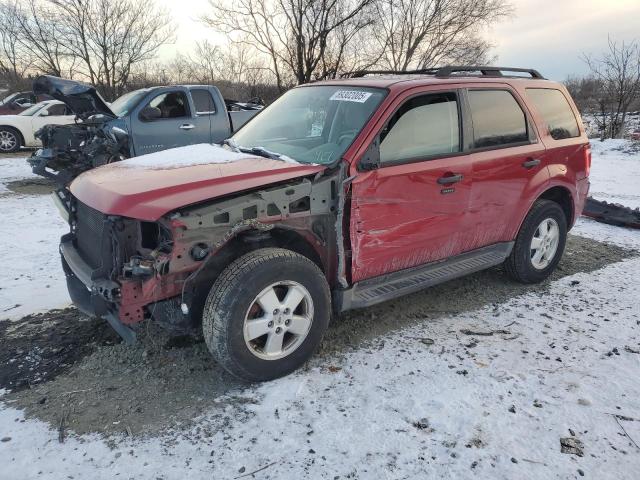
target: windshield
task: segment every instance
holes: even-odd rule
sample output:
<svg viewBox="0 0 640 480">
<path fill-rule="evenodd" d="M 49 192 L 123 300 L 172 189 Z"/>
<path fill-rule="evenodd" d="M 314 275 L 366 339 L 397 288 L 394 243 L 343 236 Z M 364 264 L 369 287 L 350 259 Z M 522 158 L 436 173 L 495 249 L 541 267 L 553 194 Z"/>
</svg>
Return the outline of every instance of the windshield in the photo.
<svg viewBox="0 0 640 480">
<path fill-rule="evenodd" d="M 19 95 L 19 93 L 15 93 L 9 95 L 2 100 L 0 101 L 0 105 L 3 105 L 11 103 L 13 99 Z"/>
<path fill-rule="evenodd" d="M 19 115 L 26 116 L 32 116 L 42 109 L 46 104 L 44 103 L 40 103 L 30 107 L 19 114 Z"/>
<path fill-rule="evenodd" d="M 253 119 L 231 138 L 240 147 L 248 149 L 262 147 L 268 151 L 283 155 L 304 163 L 329 164 L 341 157 L 364 126 L 386 94 L 386 90 L 348 86 L 310 86 L 290 90 Z"/>
<path fill-rule="evenodd" d="M 142 97 L 146 95 L 147 91 L 146 89 L 141 89 L 130 92 L 121 96 L 109 105 L 111 111 L 119 117 L 125 116 L 138 104 Z"/>
</svg>

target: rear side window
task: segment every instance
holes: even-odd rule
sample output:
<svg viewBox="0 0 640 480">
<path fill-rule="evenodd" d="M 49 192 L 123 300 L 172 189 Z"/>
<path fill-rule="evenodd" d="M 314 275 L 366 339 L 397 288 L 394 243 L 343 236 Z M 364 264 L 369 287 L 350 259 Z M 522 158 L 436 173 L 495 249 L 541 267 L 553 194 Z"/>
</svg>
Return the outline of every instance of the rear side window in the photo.
<svg viewBox="0 0 640 480">
<path fill-rule="evenodd" d="M 194 103 L 197 115 L 203 115 L 214 114 L 216 111 L 214 102 L 211 94 L 208 90 L 202 89 L 192 89 L 191 93 Z"/>
<path fill-rule="evenodd" d="M 460 151 L 460 142 L 458 108 L 456 95 L 452 93 L 442 93 L 419 96 L 408 100 L 392 117 L 381 133 L 380 158 L 382 164 L 398 162 L 411 159 L 418 159 L 455 153 Z"/>
<path fill-rule="evenodd" d="M 470 90 L 468 93 L 473 127 L 474 147 L 481 148 L 506 146 L 529 141 L 526 118 L 525 114 L 511 93 L 505 90 Z"/>
<path fill-rule="evenodd" d="M 525 90 L 538 111 L 542 116 L 553 139 L 558 140 L 580 136 L 577 120 L 567 100 L 560 90 L 553 89 L 529 88 Z"/>
</svg>

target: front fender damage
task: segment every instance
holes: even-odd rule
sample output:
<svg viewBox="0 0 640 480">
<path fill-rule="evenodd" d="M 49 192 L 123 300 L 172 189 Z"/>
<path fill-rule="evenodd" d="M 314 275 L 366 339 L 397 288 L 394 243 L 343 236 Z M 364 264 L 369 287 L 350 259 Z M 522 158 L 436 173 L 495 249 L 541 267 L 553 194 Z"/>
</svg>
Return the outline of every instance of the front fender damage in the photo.
<svg viewBox="0 0 640 480">
<path fill-rule="evenodd" d="M 175 212 L 160 220 L 161 225 L 171 232 L 171 248 L 169 252 L 151 254 L 142 259 L 135 257 L 129 258 L 122 271 L 118 315 L 121 322 L 126 325 L 137 323 L 150 317 L 177 332 L 185 333 L 198 324 L 203 292 L 207 292 L 220 269 L 245 252 L 263 246 L 284 246 L 290 248 L 306 248 L 324 270 L 329 280 L 336 276 L 336 246 L 337 174 L 313 179 L 306 178 L 203 205 L 188 207 Z M 293 245 L 299 241 L 305 245 Z"/>
</svg>

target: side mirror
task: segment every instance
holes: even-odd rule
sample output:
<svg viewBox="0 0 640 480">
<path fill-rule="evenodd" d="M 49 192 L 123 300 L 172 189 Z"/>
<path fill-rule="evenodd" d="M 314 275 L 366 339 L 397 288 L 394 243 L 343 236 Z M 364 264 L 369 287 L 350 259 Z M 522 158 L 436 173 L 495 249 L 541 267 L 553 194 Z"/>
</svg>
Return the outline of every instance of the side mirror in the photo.
<svg viewBox="0 0 640 480">
<path fill-rule="evenodd" d="M 46 109 L 42 109 L 39 115 L 39 116 L 44 117 L 49 116 L 50 114 L 50 112 Z"/>
<path fill-rule="evenodd" d="M 367 171 L 376 169 L 380 167 L 380 140 L 379 136 L 376 136 L 365 152 L 358 165 L 359 170 Z"/>
<path fill-rule="evenodd" d="M 159 108 L 153 107 L 148 106 L 141 110 L 140 115 L 139 115 L 142 120 L 151 121 L 159 118 L 163 115 L 162 114 Z"/>
</svg>

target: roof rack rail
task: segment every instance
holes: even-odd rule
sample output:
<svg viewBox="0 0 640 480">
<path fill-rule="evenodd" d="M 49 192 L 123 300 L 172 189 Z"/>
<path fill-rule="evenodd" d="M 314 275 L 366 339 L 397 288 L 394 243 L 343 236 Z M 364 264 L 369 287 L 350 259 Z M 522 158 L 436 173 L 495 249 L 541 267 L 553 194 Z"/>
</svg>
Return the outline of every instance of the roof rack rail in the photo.
<svg viewBox="0 0 640 480">
<path fill-rule="evenodd" d="M 359 70 L 354 72 L 348 73 L 343 74 L 342 77 L 354 78 L 358 78 L 363 77 L 367 75 L 400 75 L 407 74 L 405 75 L 416 74 L 430 74 L 435 75 L 439 69 L 437 68 L 425 68 L 427 69 L 405 70 L 404 71 L 398 70 Z"/>
<path fill-rule="evenodd" d="M 345 74 L 341 77 L 360 78 L 369 75 L 401 75 L 422 74 L 433 75 L 439 78 L 446 78 L 459 73 L 463 73 L 480 72 L 481 76 L 496 77 L 509 76 L 508 73 L 526 73 L 535 79 L 546 79 L 537 70 L 520 68 L 492 66 L 445 66 L 445 67 L 408 70 L 404 71 L 392 70 L 361 70 Z"/>
<path fill-rule="evenodd" d="M 532 78 L 541 79 L 545 79 L 536 69 L 529 69 L 509 67 L 489 66 L 448 66 L 437 69 L 436 75 L 438 77 L 448 77 L 455 73 L 464 72 L 479 72 L 484 76 L 505 76 L 502 72 L 528 73 Z"/>
</svg>

